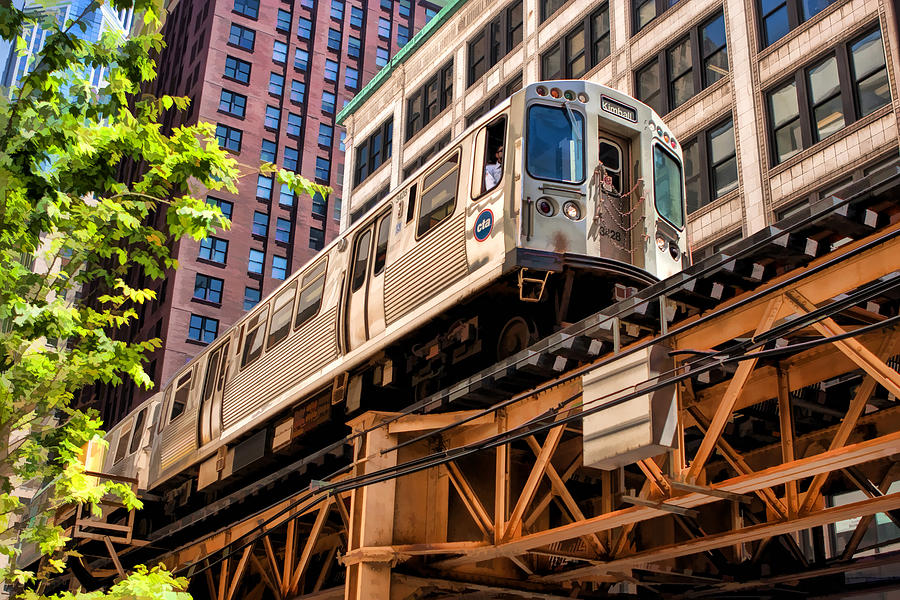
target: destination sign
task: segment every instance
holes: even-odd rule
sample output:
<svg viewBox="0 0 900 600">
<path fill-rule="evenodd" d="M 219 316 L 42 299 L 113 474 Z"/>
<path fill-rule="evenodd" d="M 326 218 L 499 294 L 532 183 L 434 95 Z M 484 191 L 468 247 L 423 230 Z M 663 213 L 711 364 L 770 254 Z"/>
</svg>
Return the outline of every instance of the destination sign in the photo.
<svg viewBox="0 0 900 600">
<path fill-rule="evenodd" d="M 633 122 L 637 122 L 637 112 L 635 108 L 623 104 L 605 96 L 601 96 L 601 109 L 604 111 L 629 121 Z"/>
</svg>

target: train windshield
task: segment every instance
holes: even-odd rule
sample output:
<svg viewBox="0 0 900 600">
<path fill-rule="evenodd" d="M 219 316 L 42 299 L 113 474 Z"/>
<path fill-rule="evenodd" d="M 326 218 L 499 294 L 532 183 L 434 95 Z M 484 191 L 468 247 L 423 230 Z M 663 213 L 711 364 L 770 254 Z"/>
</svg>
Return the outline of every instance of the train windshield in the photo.
<svg viewBox="0 0 900 600">
<path fill-rule="evenodd" d="M 535 105 L 529 108 L 528 118 L 527 159 L 527 170 L 532 177 L 564 182 L 578 183 L 584 180 L 584 118 L 582 114 L 567 107 L 554 107 L 543 105 Z"/>
<path fill-rule="evenodd" d="M 681 166 L 676 158 L 661 148 L 658 144 L 654 144 L 654 192 L 656 209 L 662 217 L 680 229 L 684 226 L 682 174 Z"/>
</svg>

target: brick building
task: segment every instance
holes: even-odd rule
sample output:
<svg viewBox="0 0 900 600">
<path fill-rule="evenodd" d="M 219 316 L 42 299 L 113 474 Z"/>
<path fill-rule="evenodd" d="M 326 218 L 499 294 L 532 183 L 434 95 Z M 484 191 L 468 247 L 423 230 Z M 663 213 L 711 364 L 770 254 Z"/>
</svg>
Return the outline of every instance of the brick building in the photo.
<svg viewBox="0 0 900 600">
<path fill-rule="evenodd" d="M 543 79 L 585 78 L 627 92 L 654 107 L 676 134 L 684 149 L 688 191 L 689 239 L 696 259 L 760 229 L 815 198 L 898 157 L 900 48 L 896 2 L 889 0 L 661 0 L 515 0 L 492 3 L 458 0 L 449 4 L 392 63 L 390 72 L 363 90 L 337 119 L 347 127 L 348 159 L 344 182 L 349 205 L 347 223 L 435 151 L 435 140 L 449 141 L 480 115 L 521 86 Z M 392 145 L 378 150 L 390 159 L 371 164 L 371 141 L 392 139 Z"/>
<path fill-rule="evenodd" d="M 166 128 L 203 121 L 214 123 L 220 145 L 232 152 L 245 174 L 238 183 L 239 194 L 218 193 L 208 196 L 231 218 L 232 228 L 201 242 L 183 240 L 173 249 L 180 268 L 155 285 L 159 299 L 140 311 L 140 318 L 126 335 L 135 340 L 160 337 L 164 346 L 152 356 L 147 370 L 158 387 L 200 350 L 315 254 L 339 229 L 343 172 L 343 132 L 335 126 L 335 114 L 441 7 L 422 0 L 382 0 L 376 3 L 357 0 L 172 0 L 167 5 L 168 14 L 162 31 L 167 47 L 158 59 L 159 74 L 153 92 L 191 97 L 191 109 L 185 113 L 169 112 L 162 119 Z M 296 197 L 257 171 L 260 161 L 271 162 L 335 189 L 330 198 Z M 129 383 L 118 387 L 98 386 L 91 392 L 107 423 L 113 423 L 150 394 Z"/>
</svg>

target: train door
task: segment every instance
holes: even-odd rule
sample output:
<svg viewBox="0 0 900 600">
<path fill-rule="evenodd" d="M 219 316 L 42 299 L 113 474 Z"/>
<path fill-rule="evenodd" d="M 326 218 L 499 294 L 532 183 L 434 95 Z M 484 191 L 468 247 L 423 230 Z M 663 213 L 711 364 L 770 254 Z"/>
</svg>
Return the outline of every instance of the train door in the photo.
<svg viewBox="0 0 900 600">
<path fill-rule="evenodd" d="M 353 350 L 372 337 L 382 332 L 385 327 L 384 302 L 384 273 L 391 220 L 391 211 L 389 210 L 372 223 L 358 232 L 355 237 L 350 274 L 346 315 L 346 333 L 348 350 Z"/>
<path fill-rule="evenodd" d="M 221 406 L 229 355 L 230 337 L 208 354 L 206 373 L 200 403 L 199 434 L 200 445 L 202 446 L 217 438 L 221 432 Z"/>
<path fill-rule="evenodd" d="M 599 183 L 601 192 L 597 199 L 595 226 L 599 228 L 599 237 L 602 255 L 631 263 L 631 245 L 630 232 L 632 225 L 632 214 L 636 200 L 631 197 L 630 141 L 601 130 L 598 142 L 598 155 L 601 179 Z"/>
</svg>

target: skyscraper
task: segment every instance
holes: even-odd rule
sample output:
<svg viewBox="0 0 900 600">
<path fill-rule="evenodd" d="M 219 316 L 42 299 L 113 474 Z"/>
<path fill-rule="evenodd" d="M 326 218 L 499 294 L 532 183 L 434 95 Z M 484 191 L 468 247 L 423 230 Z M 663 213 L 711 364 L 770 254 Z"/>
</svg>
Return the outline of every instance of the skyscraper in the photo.
<svg viewBox="0 0 900 600">
<path fill-rule="evenodd" d="M 167 46 L 158 58 L 158 77 L 151 92 L 190 97 L 189 111 L 165 113 L 161 122 L 167 128 L 204 121 L 214 123 L 219 144 L 232 153 L 242 168 L 238 194 L 217 193 L 207 197 L 231 219 L 233 227 L 201 242 L 182 240 L 172 253 L 181 267 L 162 282 L 141 282 L 156 288 L 158 300 L 140 310 L 140 318 L 127 333 L 129 339 L 161 338 L 164 346 L 152 356 L 147 370 L 158 387 L 195 354 L 317 252 L 339 229 L 343 175 L 344 133 L 335 126 L 334 115 L 441 7 L 423 0 L 381 0 L 377 3 L 357 0 L 175 0 L 167 4 L 168 14 L 162 32 Z M 335 189 L 331 197 L 297 197 L 270 177 L 256 173 L 261 162 L 271 162 Z M 98 386 L 93 389 L 93 402 L 101 407 L 105 423 L 111 423 L 148 395 L 129 383 L 117 388 Z"/>
</svg>

